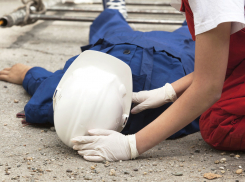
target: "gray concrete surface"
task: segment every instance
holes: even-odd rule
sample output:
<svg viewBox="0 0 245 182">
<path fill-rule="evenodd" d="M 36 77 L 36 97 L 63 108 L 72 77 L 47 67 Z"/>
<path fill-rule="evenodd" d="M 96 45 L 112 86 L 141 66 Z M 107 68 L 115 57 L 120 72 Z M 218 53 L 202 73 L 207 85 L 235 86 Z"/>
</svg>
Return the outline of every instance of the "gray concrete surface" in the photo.
<svg viewBox="0 0 245 182">
<path fill-rule="evenodd" d="M 225 152 L 215 150 L 208 146 L 202 139 L 200 132 L 177 140 L 167 140 L 145 153 L 136 160 L 131 161 L 113 162 L 106 167 L 103 163 L 94 163 L 83 160 L 76 152 L 71 149 L 66 147 L 59 139 L 54 131 L 51 131 L 49 127 L 27 126 L 23 126 L 20 121 L 22 121 L 14 116 L 17 112 L 21 111 L 30 97 L 21 86 L 0 81 L 0 181 L 28 181 L 32 182 L 37 181 L 86 181 L 86 179 L 91 179 L 91 181 L 137 181 L 142 182 L 155 181 L 180 182 L 178 181 L 190 182 L 209 181 L 203 177 L 203 174 L 209 172 L 220 174 L 222 177 L 213 181 L 222 181 L 235 182 L 236 180 L 245 181 L 244 173 L 239 175 L 234 173 L 240 166 L 245 168 L 245 157 L 244 153 L 238 152 L 233 153 L 241 157 L 237 159 L 229 155 L 233 152 Z M 66 60 L 72 56 L 80 53 L 79 47 L 88 43 L 88 35 L 90 23 L 64 22 L 48 22 L 40 21 L 35 24 L 23 27 L 13 27 L 9 29 L 0 29 L 0 69 L 7 67 L 19 62 L 33 66 L 40 66 L 52 71 L 62 68 Z M 11 11 L 22 4 L 17 0 L 0 0 L 0 16 Z M 177 28 L 177 26 L 166 26 L 132 25 L 134 29 L 143 31 L 158 30 L 164 30 L 171 31 Z M 228 160 L 224 163 L 215 164 L 215 160 L 221 160 L 223 157 Z M 109 174 L 111 169 L 116 169 L 116 176 L 110 176 Z M 14 103 L 15 98 L 19 100 L 19 103 Z M 90 168 L 97 165 L 94 171 Z M 154 18 L 164 18 L 158 15 Z M 224 170 L 219 168 L 224 166 Z M 83 14 L 84 17 L 89 14 Z M 179 19 L 185 19 L 180 16 Z M 68 169 L 73 172 L 67 172 Z M 183 176 L 175 176 L 179 174 Z M 6 169 L 9 173 L 6 174 Z"/>
</svg>

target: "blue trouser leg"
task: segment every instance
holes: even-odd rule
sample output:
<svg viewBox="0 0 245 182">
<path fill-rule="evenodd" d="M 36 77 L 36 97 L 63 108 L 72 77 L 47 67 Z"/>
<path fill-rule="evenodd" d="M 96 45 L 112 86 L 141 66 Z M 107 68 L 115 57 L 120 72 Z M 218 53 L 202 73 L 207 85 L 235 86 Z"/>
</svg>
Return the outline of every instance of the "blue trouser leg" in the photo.
<svg viewBox="0 0 245 182">
<path fill-rule="evenodd" d="M 89 41 L 90 44 L 95 44 L 98 40 L 103 38 L 106 36 L 113 34 L 113 32 L 124 32 L 133 31 L 131 27 L 128 25 L 127 21 L 126 21 L 118 10 L 110 9 L 106 9 L 96 18 L 90 28 Z"/>
</svg>

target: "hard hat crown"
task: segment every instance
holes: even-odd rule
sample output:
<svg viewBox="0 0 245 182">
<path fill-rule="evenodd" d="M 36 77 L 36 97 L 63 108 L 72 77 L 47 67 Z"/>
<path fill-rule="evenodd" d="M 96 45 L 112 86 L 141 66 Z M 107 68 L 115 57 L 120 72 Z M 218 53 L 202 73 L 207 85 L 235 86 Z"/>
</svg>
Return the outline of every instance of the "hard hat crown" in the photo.
<svg viewBox="0 0 245 182">
<path fill-rule="evenodd" d="M 132 82 L 128 84 L 123 82 L 119 75 L 115 72 L 108 71 L 108 69 L 103 69 L 98 65 L 92 63 L 86 66 L 82 65 L 72 70 L 67 69 L 71 72 L 63 79 L 62 77 L 62 84 L 58 85 L 54 98 L 54 120 L 57 133 L 62 141 L 69 146 L 72 146 L 70 139 L 77 136 L 88 135 L 87 131 L 94 128 L 109 129 L 117 131 L 121 131 L 125 125 L 129 114 L 128 105 L 131 105 L 131 100 L 132 86 L 129 86 Z M 130 71 L 130 67 L 125 67 L 125 69 Z M 130 100 L 127 98 L 130 94 Z M 108 61 L 103 64 L 108 64 Z M 94 61 L 88 60 L 90 62 Z M 130 77 L 132 79 L 131 74 Z"/>
</svg>

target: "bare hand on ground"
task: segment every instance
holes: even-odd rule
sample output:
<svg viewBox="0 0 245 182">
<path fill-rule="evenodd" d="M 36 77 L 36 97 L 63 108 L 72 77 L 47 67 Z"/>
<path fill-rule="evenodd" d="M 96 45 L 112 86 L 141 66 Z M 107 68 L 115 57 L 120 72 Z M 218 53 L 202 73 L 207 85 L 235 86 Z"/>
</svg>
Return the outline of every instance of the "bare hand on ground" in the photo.
<svg viewBox="0 0 245 182">
<path fill-rule="evenodd" d="M 28 70 L 32 68 L 33 67 L 25 65 L 23 64 L 20 63 L 16 64 L 10 68 L 6 68 L 1 71 L 0 72 L 0 80 L 2 81 L 6 81 L 12 83 L 18 84 L 21 85 L 23 81 Z"/>
</svg>

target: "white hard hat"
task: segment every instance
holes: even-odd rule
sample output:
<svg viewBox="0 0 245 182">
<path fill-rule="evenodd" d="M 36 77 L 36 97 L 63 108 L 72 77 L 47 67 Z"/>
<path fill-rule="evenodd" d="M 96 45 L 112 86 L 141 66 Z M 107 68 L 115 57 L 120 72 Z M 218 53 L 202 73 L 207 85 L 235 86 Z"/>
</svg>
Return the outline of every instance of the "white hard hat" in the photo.
<svg viewBox="0 0 245 182">
<path fill-rule="evenodd" d="M 74 145 L 69 141 L 74 137 L 86 135 L 88 134 L 88 130 L 97 128 L 114 130 L 120 132 L 125 126 L 129 116 L 132 98 L 132 76 L 130 67 L 122 61 L 110 55 L 96 51 L 89 50 L 80 54 L 68 69 L 60 81 L 57 87 L 53 97 L 54 121 L 56 131 L 60 139 L 68 146 L 72 147 Z"/>
</svg>

